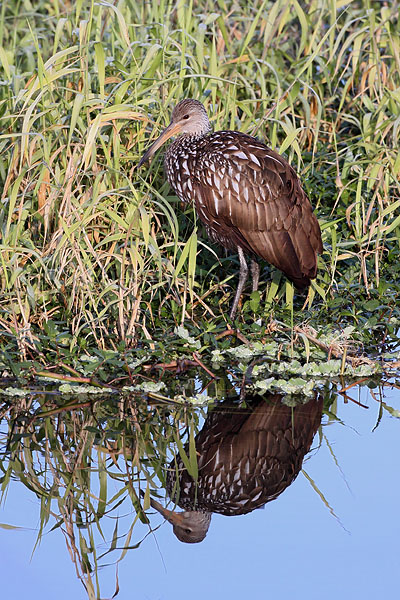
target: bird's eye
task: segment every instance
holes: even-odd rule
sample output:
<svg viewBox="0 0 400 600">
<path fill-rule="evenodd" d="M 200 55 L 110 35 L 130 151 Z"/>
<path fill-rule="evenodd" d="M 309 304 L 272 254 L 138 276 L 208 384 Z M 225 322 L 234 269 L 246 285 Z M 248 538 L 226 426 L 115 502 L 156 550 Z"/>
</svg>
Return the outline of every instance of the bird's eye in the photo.
<svg viewBox="0 0 400 600">
<path fill-rule="evenodd" d="M 187 114 L 183 116 L 183 119 L 187 120 L 188 118 L 189 120 L 189 115 Z"/>
<path fill-rule="evenodd" d="M 186 528 L 188 529 L 185 529 L 185 533 L 189 534 L 193 532 L 192 531 L 190 528 Z"/>
</svg>

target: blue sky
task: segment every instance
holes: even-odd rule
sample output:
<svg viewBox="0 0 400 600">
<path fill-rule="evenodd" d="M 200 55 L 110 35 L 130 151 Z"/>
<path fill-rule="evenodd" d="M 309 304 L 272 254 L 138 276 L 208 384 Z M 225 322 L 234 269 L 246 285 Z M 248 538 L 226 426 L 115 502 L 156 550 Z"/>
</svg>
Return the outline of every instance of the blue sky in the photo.
<svg viewBox="0 0 400 600">
<path fill-rule="evenodd" d="M 326 443 L 304 463 L 305 470 L 314 480 L 341 521 L 342 525 L 335 519 L 302 474 L 278 499 L 244 517 L 225 517 L 214 514 L 208 535 L 203 543 L 188 546 L 177 541 L 167 523 L 146 539 L 138 550 L 130 551 L 119 566 L 120 600 L 168 600 L 216 598 L 238 600 L 253 594 L 263 597 L 318 599 L 357 598 L 369 599 L 397 597 L 398 590 L 400 522 L 399 517 L 400 495 L 400 420 L 389 416 L 385 411 L 380 426 L 373 432 L 378 413 L 378 404 L 370 397 L 367 389 L 362 389 L 361 400 L 370 406 L 368 410 L 338 399 L 338 414 L 346 425 L 334 424 L 322 428 L 340 464 L 338 469 Z M 39 507 L 35 497 L 16 483 L 11 488 L 0 517 L 0 521 L 28 528 L 23 531 L 1 531 L 1 554 L 2 598 L 28 597 L 32 599 L 85 600 L 87 596 L 77 579 L 60 530 L 46 535 L 30 561 L 36 537 Z M 103 597 L 111 597 L 114 591 L 115 567 L 102 571 Z M 385 401 L 400 410 L 400 394 L 394 390 L 387 390 Z M 153 525 L 163 522 L 158 515 L 153 515 Z M 136 535 L 145 534 L 146 530 L 138 528 Z"/>
</svg>

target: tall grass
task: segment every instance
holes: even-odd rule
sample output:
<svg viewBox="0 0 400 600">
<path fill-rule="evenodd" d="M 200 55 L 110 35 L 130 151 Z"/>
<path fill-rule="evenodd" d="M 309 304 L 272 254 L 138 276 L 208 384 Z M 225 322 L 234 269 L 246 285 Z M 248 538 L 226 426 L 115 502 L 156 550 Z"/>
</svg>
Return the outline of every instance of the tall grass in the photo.
<svg viewBox="0 0 400 600">
<path fill-rule="evenodd" d="M 140 339 L 151 339 L 154 328 L 165 322 L 202 324 L 206 318 L 223 318 L 231 299 L 230 284 L 236 270 L 219 249 L 210 247 L 190 207 L 184 213 L 164 181 L 160 160 L 139 171 L 135 168 L 142 151 L 168 120 L 172 106 L 183 97 L 196 97 L 205 103 L 216 129 L 232 128 L 258 135 L 285 153 L 300 173 L 321 221 L 325 246 L 320 272 L 310 297 L 324 298 L 359 280 L 368 294 L 373 288 L 384 294 L 381 271 L 398 259 L 400 232 L 400 161 L 398 150 L 400 119 L 400 58 L 399 3 L 310 1 L 306 6 L 296 0 L 233 2 L 123 2 L 28 2 L 4 3 L 0 13 L 0 59 L 3 70 L 0 85 L 0 153 L 1 203 L 0 322 L 2 342 L 9 350 L 17 339 L 22 358 L 39 357 L 43 351 L 40 333 L 46 325 L 54 328 L 60 337 L 67 328 L 71 335 L 67 344 L 117 349 L 119 343 L 134 344 Z M 267 306 L 286 293 L 275 277 L 263 296 Z"/>
</svg>

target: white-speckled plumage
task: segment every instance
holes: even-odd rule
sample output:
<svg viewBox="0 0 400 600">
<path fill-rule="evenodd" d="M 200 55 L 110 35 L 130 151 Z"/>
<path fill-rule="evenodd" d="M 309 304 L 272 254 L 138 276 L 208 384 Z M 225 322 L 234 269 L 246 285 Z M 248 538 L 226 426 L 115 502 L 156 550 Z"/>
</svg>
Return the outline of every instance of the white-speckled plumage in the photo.
<svg viewBox="0 0 400 600">
<path fill-rule="evenodd" d="M 169 466 L 167 478 L 167 492 L 187 513 L 207 512 L 228 515 L 246 514 L 277 498 L 294 480 L 301 469 L 304 456 L 308 452 L 320 423 L 322 412 L 322 398 L 316 397 L 308 403 L 294 409 L 282 404 L 280 395 L 271 395 L 268 400 L 257 399 L 252 406 L 251 399 L 247 408 L 218 407 L 210 411 L 204 424 L 195 441 L 198 460 L 198 477 L 195 482 L 178 456 Z"/>
<path fill-rule="evenodd" d="M 168 148 L 165 157 L 165 169 L 168 180 L 181 201 L 193 203 L 212 240 L 231 250 L 237 250 L 254 257 L 261 257 L 283 271 L 296 287 L 303 290 L 317 274 L 317 254 L 323 250 L 319 225 L 297 175 L 285 159 L 255 138 L 240 132 L 232 131 L 220 131 L 213 133 L 204 106 L 198 101 L 187 99 L 182 101 L 174 108 L 171 123 L 146 153 L 141 162 L 150 157 L 165 140 L 174 135 L 179 135 Z"/>
</svg>

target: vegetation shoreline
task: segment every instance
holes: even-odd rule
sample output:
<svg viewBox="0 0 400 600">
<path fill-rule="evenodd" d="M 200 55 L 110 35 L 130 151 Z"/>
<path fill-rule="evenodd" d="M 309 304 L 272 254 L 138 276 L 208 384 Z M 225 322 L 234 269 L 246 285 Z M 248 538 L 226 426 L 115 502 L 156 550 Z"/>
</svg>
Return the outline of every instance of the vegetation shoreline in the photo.
<svg viewBox="0 0 400 600">
<path fill-rule="evenodd" d="M 0 324 L 1 372 L 23 379 L 43 370 L 56 370 L 61 364 L 85 377 L 81 365 L 92 356 L 116 369 L 115 354 L 140 356 L 150 349 L 154 364 L 183 359 L 188 348 L 205 364 L 211 362 L 212 354 L 243 337 L 254 343 L 262 342 L 272 322 L 290 329 L 292 341 L 297 327 L 334 339 L 350 329 L 349 343 L 370 356 L 391 351 L 395 362 L 400 318 L 400 163 L 398 151 L 400 64 L 399 4 L 375 2 L 310 2 L 306 10 L 297 2 L 248 2 L 246 8 L 221 0 L 217 9 L 212 2 L 124 3 L 121 7 L 92 2 L 39 4 L 33 10 L 21 13 L 19 3 L 5 3 L 0 14 L 0 60 L 4 71 L 0 89 L 0 177 L 2 188 L 0 210 Z M 135 169 L 152 127 L 162 128 L 168 120 L 171 106 L 184 97 L 195 97 L 206 103 L 215 129 L 235 129 L 256 135 L 284 153 L 300 174 L 322 226 L 324 246 L 318 275 L 307 298 L 294 294 L 293 287 L 280 273 L 264 269 L 259 293 L 246 293 L 235 324 L 226 318 L 238 269 L 237 261 L 209 243 L 190 206 L 184 212 L 164 181 L 159 159 L 147 171 Z M 237 336 L 223 337 L 232 328 Z"/>
</svg>

